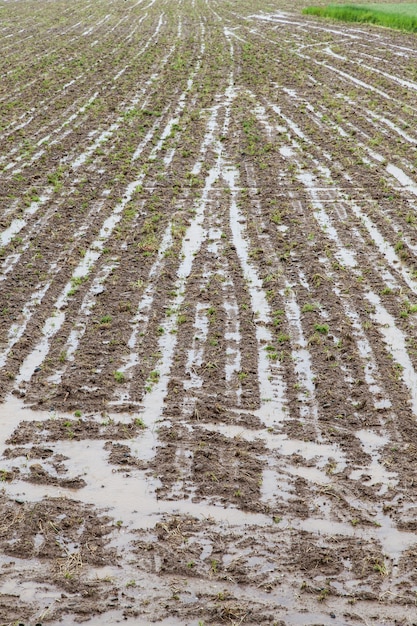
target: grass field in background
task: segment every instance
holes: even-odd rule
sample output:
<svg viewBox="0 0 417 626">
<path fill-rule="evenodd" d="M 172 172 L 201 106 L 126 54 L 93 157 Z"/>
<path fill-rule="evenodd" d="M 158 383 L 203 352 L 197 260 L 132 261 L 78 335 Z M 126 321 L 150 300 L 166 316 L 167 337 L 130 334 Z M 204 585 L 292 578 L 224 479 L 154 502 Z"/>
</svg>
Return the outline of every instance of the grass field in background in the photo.
<svg viewBox="0 0 417 626">
<path fill-rule="evenodd" d="M 412 32 L 417 32 L 417 3 L 409 3 L 399 4 L 393 3 L 391 4 L 380 4 L 358 5 L 351 4 L 343 5 L 330 5 L 322 7 L 314 6 L 308 7 L 303 10 L 304 14 L 326 17 L 350 22 L 369 23 Z"/>
<path fill-rule="evenodd" d="M 386 3 L 388 4 L 375 3 L 364 5 L 358 5 L 362 8 L 370 9 L 378 11 L 382 11 L 384 13 L 412 16 L 417 17 L 417 1 L 412 3 Z"/>
</svg>

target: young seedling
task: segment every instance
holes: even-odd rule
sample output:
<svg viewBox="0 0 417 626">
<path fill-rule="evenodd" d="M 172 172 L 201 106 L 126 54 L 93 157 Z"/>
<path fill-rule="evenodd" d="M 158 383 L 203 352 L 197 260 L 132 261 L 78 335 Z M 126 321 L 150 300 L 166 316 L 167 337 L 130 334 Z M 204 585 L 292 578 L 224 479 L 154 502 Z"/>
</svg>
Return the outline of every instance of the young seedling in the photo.
<svg viewBox="0 0 417 626">
<path fill-rule="evenodd" d="M 315 303 L 306 303 L 302 308 L 302 312 L 304 313 L 308 312 L 312 312 L 316 311 L 319 307 L 319 305 Z"/>
</svg>

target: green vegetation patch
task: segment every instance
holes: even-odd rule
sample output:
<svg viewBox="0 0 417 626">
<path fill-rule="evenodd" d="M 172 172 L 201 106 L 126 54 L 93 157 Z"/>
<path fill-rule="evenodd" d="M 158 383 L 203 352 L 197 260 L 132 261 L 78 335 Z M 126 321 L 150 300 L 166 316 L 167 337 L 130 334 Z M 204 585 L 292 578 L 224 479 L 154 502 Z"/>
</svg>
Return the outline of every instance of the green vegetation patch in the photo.
<svg viewBox="0 0 417 626">
<path fill-rule="evenodd" d="M 312 6 L 303 10 L 304 14 L 330 18 L 348 22 L 369 23 L 412 32 L 417 32 L 417 3 L 410 3 L 398 4 L 394 4 L 344 5 Z"/>
<path fill-rule="evenodd" d="M 369 9 L 381 11 L 384 13 L 391 13 L 399 15 L 406 15 L 417 18 L 417 1 L 412 3 L 391 3 L 385 4 L 373 3 L 365 6 Z"/>
</svg>

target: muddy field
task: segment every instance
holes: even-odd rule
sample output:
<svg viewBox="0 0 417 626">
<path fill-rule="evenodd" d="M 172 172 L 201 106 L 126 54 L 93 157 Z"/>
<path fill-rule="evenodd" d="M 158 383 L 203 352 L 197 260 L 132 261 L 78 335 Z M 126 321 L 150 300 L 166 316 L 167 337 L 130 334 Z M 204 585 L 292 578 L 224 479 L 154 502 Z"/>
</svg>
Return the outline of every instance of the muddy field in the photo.
<svg viewBox="0 0 417 626">
<path fill-rule="evenodd" d="M 301 16 L 302 3 L 247 0 L 57 0 L 0 1 L 1 65 L 0 366 L 0 585 L 0 624 L 111 624 L 328 626 L 417 625 L 417 44 L 417 37 L 375 27 L 345 25 Z"/>
</svg>

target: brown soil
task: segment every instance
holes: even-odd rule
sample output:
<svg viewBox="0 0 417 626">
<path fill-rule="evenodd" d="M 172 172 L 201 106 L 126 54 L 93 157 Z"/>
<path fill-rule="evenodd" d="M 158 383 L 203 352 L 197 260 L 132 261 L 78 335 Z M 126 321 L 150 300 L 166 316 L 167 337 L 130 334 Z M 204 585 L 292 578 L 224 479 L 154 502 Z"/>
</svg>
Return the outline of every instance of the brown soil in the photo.
<svg viewBox="0 0 417 626">
<path fill-rule="evenodd" d="M 416 624 L 417 562 L 417 229 L 416 36 L 368 25 L 351 25 L 302 16 L 303 2 L 249 0 L 122 2 L 53 2 L 26 0 L 2 3 L 1 83 L 0 348 L 0 624 L 113 624 L 326 626 Z"/>
</svg>

